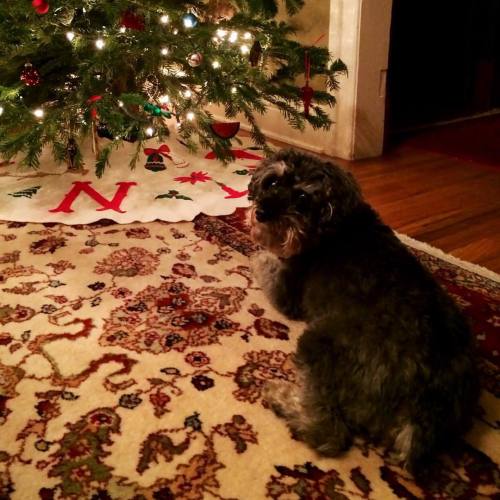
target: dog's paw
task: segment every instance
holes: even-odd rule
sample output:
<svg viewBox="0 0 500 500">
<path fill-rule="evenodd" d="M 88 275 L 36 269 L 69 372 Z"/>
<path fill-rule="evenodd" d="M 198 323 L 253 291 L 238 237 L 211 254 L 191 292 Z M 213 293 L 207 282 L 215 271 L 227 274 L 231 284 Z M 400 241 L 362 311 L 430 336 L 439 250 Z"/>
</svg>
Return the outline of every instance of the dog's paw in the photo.
<svg viewBox="0 0 500 500">
<path fill-rule="evenodd" d="M 251 258 L 250 265 L 251 269 L 256 277 L 257 276 L 271 272 L 275 272 L 280 269 L 281 265 L 280 260 L 275 255 L 267 251 L 263 251 L 256 254 Z"/>
<path fill-rule="evenodd" d="M 302 427 L 307 424 L 301 421 L 301 425 L 296 426 L 297 422 L 288 422 L 289 428 L 293 439 L 303 442 L 315 450 L 319 455 L 327 457 L 335 457 L 344 452 L 349 448 L 351 442 L 344 439 L 338 439 L 334 436 L 329 436 L 327 433 L 328 429 L 324 428 L 313 429 L 315 428 Z"/>
<path fill-rule="evenodd" d="M 289 382 L 279 381 L 269 381 L 264 384 L 262 391 L 263 398 L 268 404 L 277 416 L 284 418 L 289 418 L 296 415 L 300 410 L 300 401 L 297 392 L 297 387 L 293 384 Z"/>
<path fill-rule="evenodd" d="M 274 254 L 264 251 L 257 254 L 251 258 L 250 265 L 251 271 L 259 286 L 267 292 L 274 282 L 276 277 L 282 266 L 280 261 Z"/>
</svg>

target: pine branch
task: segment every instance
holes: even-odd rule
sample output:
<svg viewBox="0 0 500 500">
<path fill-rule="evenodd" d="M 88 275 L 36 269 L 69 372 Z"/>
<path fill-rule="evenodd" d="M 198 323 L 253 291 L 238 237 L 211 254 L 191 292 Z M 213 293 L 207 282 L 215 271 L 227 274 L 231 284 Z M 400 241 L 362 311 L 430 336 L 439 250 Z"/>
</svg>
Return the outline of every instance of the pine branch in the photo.
<svg viewBox="0 0 500 500">
<path fill-rule="evenodd" d="M 112 151 L 126 139 L 138 139 L 137 147 L 129 165 L 134 167 L 139 157 L 148 126 L 154 129 L 154 138 L 163 142 L 173 127 L 164 117 L 164 96 L 168 96 L 169 111 L 181 125 L 178 133 L 188 149 L 194 151 L 198 145 L 212 149 L 225 160 L 232 143 L 217 136 L 210 127 L 214 119 L 205 109 L 209 104 L 222 105 L 229 120 L 242 114 L 250 124 L 253 141 L 266 148 L 266 140 L 254 117 L 266 113 L 270 105 L 276 106 L 291 126 L 302 130 L 307 123 L 316 128 L 328 128 L 332 121 L 320 106 L 334 106 L 336 102 L 333 92 L 338 90 L 340 77 L 347 74 L 347 67 L 322 47 L 305 46 L 293 39 L 294 27 L 276 18 L 280 6 L 293 15 L 303 6 L 304 0 L 232 0 L 237 12 L 229 19 L 216 19 L 212 1 L 156 0 L 51 0 L 48 14 L 38 15 L 28 2 L 0 2 L 0 104 L 4 112 L 0 116 L 0 154 L 8 158 L 22 153 L 24 165 L 37 168 L 42 148 L 49 146 L 56 161 L 64 161 L 68 153 L 67 147 L 70 137 L 82 142 L 87 138 L 95 120 L 112 140 L 103 148 L 96 164 L 97 175 L 102 175 L 109 163 Z M 315 90 L 310 117 L 304 117 L 299 81 L 305 70 L 304 61 L 306 50 L 311 60 L 311 77 L 319 75 L 326 83 L 326 89 Z M 28 62 L 39 74 L 39 82 L 32 85 L 20 78 L 26 71 Z M 195 28 L 185 28 L 183 19 L 190 10 L 199 18 Z M 125 14 L 139 22 L 139 26 L 122 29 Z M 82 164 L 81 151 L 77 149 L 73 161 Z M 98 50 L 95 42 L 100 36 L 104 45 Z M 200 54 L 198 63 L 191 65 L 192 56 Z M 257 48 L 249 62 L 249 53 L 254 43 Z M 161 14 L 168 14 L 168 24 L 161 22 Z M 34 109 L 43 112 L 43 116 L 34 117 Z M 68 32 L 75 34 L 72 40 L 67 39 Z"/>
</svg>

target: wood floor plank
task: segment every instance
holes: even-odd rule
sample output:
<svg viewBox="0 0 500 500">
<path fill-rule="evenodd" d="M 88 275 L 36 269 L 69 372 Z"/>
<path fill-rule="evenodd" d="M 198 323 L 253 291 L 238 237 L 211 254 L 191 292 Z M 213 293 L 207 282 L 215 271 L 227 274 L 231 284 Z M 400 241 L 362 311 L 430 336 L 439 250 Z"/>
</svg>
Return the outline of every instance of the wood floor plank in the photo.
<svg viewBox="0 0 500 500">
<path fill-rule="evenodd" d="M 354 174 L 361 186 L 367 200 L 377 209 L 384 220 L 394 229 L 458 257 L 483 266 L 500 273 L 500 170 L 460 160 L 440 154 L 424 152 L 406 146 L 395 152 L 373 160 L 341 163 Z"/>
</svg>

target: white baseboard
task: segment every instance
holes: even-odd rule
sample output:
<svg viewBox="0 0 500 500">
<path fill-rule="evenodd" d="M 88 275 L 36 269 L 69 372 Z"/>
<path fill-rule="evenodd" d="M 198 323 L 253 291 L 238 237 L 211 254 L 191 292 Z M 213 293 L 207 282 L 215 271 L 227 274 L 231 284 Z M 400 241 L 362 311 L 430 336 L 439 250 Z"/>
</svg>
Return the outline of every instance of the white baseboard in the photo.
<svg viewBox="0 0 500 500">
<path fill-rule="evenodd" d="M 314 130 L 311 126 L 307 125 L 303 131 L 298 130 L 291 127 L 276 107 L 270 106 L 265 115 L 256 116 L 257 122 L 265 136 L 272 140 L 278 141 L 319 154 L 323 154 L 342 157 L 342 152 L 335 148 L 335 133 L 336 123 L 328 130 Z M 228 120 L 221 109 L 213 106 L 210 110 L 216 120 L 224 121 Z M 240 121 L 242 130 L 249 131 L 251 127 L 242 116 L 236 116 L 235 120 Z"/>
</svg>

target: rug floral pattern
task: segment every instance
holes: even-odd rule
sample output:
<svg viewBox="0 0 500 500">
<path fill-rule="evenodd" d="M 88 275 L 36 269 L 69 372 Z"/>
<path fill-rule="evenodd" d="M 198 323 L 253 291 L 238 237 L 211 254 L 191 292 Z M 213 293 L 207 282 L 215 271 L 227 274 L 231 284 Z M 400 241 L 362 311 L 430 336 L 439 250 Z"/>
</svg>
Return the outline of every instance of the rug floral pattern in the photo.
<svg viewBox="0 0 500 500">
<path fill-rule="evenodd" d="M 91 225 L 29 224 L 7 221 L 0 226 L 0 499 L 56 499 L 60 498 L 104 500 L 183 499 L 279 499 L 494 498 L 499 492 L 498 340 L 500 327 L 500 284 L 421 252 L 415 251 L 469 315 L 476 335 L 485 389 L 473 431 L 450 453 L 440 458 L 439 466 L 426 483 L 416 485 L 391 454 L 361 441 L 340 459 L 323 459 L 290 436 L 284 424 L 263 404 L 261 391 L 266 379 L 295 380 L 290 358 L 303 324 L 289 321 L 272 309 L 251 277 L 248 258 L 256 249 L 248 239 L 242 209 L 227 217 L 199 216 L 194 222 L 118 225 L 103 221 Z"/>
</svg>

